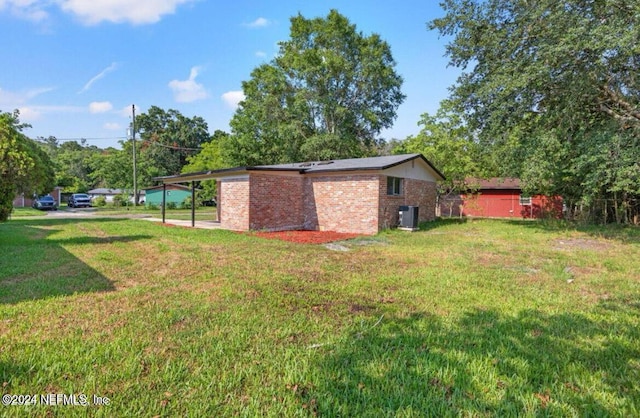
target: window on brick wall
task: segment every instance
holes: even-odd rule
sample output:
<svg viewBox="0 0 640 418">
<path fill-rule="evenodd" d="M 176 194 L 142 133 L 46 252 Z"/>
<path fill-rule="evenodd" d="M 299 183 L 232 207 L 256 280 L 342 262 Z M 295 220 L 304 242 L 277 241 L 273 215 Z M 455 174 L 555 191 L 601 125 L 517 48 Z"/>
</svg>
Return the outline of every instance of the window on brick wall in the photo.
<svg viewBox="0 0 640 418">
<path fill-rule="evenodd" d="M 402 178 L 392 177 L 387 177 L 387 195 L 398 196 L 403 194 L 403 180 Z"/>
</svg>

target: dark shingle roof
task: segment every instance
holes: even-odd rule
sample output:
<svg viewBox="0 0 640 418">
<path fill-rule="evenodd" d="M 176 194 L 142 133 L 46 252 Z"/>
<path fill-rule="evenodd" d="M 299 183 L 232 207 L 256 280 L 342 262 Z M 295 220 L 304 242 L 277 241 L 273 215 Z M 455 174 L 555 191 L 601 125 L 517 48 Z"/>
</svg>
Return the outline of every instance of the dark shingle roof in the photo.
<svg viewBox="0 0 640 418">
<path fill-rule="evenodd" d="M 308 173 L 338 171 L 371 170 L 379 170 L 386 169 L 416 158 L 423 158 L 434 170 L 440 174 L 421 154 L 404 154 L 402 155 L 397 155 L 373 157 L 319 161 L 270 165 L 255 166 L 250 168 L 256 170 L 293 170 Z"/>
<path fill-rule="evenodd" d="M 154 180 L 163 181 L 169 183 L 174 182 L 198 180 L 215 177 L 216 174 L 231 174 L 236 172 L 251 171 L 295 171 L 301 174 L 312 173 L 347 171 L 376 170 L 383 170 L 416 159 L 421 159 L 440 177 L 444 180 L 444 175 L 420 154 L 405 154 L 399 155 L 346 159 L 323 161 L 304 162 L 269 165 L 246 166 L 215 170 L 204 171 L 200 172 L 154 178 Z"/>
</svg>

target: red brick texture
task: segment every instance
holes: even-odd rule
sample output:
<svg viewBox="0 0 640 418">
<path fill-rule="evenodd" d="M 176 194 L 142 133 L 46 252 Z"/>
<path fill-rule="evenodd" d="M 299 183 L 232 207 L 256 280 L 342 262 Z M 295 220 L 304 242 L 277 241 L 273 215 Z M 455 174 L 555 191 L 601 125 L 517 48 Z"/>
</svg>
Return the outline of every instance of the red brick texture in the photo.
<svg viewBox="0 0 640 418">
<path fill-rule="evenodd" d="M 378 201 L 379 175 L 336 175 L 332 176 L 305 177 L 305 203 L 304 207 L 305 217 L 304 229 L 312 229 L 350 233 L 373 234 L 378 233 Z"/>
<path fill-rule="evenodd" d="M 250 203 L 249 224 L 251 230 L 267 230 L 271 231 L 303 229 L 303 178 L 299 176 L 279 176 L 260 174 L 250 174 Z"/>
<path fill-rule="evenodd" d="M 219 212 L 221 226 L 226 229 L 237 230 L 249 230 L 249 215 L 250 211 L 249 200 L 249 177 L 243 179 L 226 179 L 219 183 L 218 194 L 219 198 L 218 202 L 220 207 Z"/>
<path fill-rule="evenodd" d="M 434 182 L 410 179 L 403 179 L 403 193 L 399 196 L 387 196 L 387 176 L 378 174 L 344 174 L 308 176 L 250 173 L 245 179 L 235 180 L 225 179 L 218 184 L 221 227 L 238 230 L 267 230 L 271 231 L 295 229 L 317 230 L 364 234 L 376 234 L 379 230 L 398 226 L 398 210 L 401 205 L 419 206 L 419 221 L 435 219 L 436 186 Z"/>
<path fill-rule="evenodd" d="M 436 192 L 436 186 L 435 182 L 405 178 L 403 181 L 403 193 L 399 196 L 393 196 L 387 195 L 387 176 L 380 176 L 379 191 L 380 202 L 379 213 L 379 229 L 384 229 L 397 226 L 399 221 L 399 206 L 405 205 L 414 206 L 418 206 L 418 212 L 419 222 L 429 221 L 435 219 Z"/>
</svg>

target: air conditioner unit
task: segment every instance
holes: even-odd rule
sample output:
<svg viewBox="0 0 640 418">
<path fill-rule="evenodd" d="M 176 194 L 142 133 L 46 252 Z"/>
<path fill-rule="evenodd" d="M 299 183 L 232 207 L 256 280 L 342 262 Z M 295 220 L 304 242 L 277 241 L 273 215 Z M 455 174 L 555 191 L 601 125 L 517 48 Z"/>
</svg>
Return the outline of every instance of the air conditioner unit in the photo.
<svg viewBox="0 0 640 418">
<path fill-rule="evenodd" d="M 419 207 L 415 206 L 399 206 L 399 227 L 402 228 L 414 229 L 418 229 L 418 211 Z"/>
</svg>

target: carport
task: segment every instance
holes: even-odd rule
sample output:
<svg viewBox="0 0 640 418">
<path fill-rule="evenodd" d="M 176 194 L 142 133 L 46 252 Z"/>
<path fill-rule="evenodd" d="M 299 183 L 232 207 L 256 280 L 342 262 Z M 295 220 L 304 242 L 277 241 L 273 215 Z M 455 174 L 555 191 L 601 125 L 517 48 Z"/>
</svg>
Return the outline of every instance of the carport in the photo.
<svg viewBox="0 0 640 418">
<path fill-rule="evenodd" d="M 179 175 L 160 177 L 154 178 L 154 180 L 162 182 L 162 202 L 161 206 L 162 224 L 166 223 L 166 208 L 167 184 L 189 184 L 191 195 L 191 218 L 190 227 L 196 227 L 195 212 L 195 185 L 197 181 L 210 180 L 216 179 L 216 171 L 208 170 L 210 171 L 205 171 Z M 220 218 L 219 206 L 216 207 L 218 223 Z"/>
</svg>

